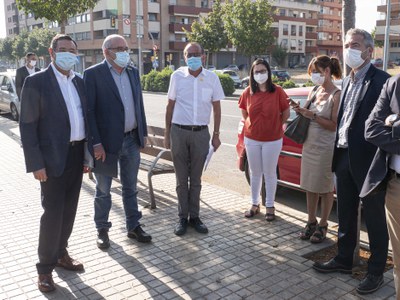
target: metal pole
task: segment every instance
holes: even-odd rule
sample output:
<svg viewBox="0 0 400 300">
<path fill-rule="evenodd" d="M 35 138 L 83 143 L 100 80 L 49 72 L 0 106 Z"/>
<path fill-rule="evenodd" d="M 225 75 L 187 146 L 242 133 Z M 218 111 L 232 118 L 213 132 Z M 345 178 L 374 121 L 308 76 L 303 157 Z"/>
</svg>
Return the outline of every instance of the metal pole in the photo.
<svg viewBox="0 0 400 300">
<path fill-rule="evenodd" d="M 386 71 L 387 69 L 389 58 L 389 54 L 390 34 L 390 30 L 391 10 L 391 0 L 387 0 L 387 4 L 386 23 L 385 31 L 384 46 L 384 51 L 383 66 L 383 70 Z"/>
</svg>

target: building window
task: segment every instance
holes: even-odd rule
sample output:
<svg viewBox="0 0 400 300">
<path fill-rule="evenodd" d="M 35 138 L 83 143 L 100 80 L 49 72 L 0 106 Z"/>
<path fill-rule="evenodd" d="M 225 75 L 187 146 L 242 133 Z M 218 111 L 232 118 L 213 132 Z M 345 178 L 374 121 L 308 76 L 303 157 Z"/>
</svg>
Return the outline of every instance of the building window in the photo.
<svg viewBox="0 0 400 300">
<path fill-rule="evenodd" d="M 283 24 L 283 35 L 288 35 L 288 24 Z"/>
<path fill-rule="evenodd" d="M 13 31 L 12 29 L 9 29 L 8 32 L 10 35 L 14 32 Z"/>
<path fill-rule="evenodd" d="M 296 25 L 291 25 L 291 35 L 296 35 Z"/>
<path fill-rule="evenodd" d="M 189 24 L 189 19 L 187 18 L 182 18 L 181 20 L 181 24 Z"/>
<path fill-rule="evenodd" d="M 302 26 L 297 27 L 299 28 L 299 33 L 298 34 L 299 36 L 303 36 L 303 26 Z"/>
<path fill-rule="evenodd" d="M 296 39 L 291 39 L 290 44 L 290 49 L 292 50 L 296 50 Z"/>
<path fill-rule="evenodd" d="M 149 32 L 149 37 L 151 40 L 151 36 L 152 36 L 154 40 L 158 40 L 159 38 L 159 32 Z"/>
<path fill-rule="evenodd" d="M 12 22 L 12 18 L 10 17 L 8 17 L 8 23 L 11 23 Z"/>
<path fill-rule="evenodd" d="M 281 47 L 285 49 L 289 48 L 288 47 L 288 40 L 286 39 L 282 39 L 281 43 Z"/>
<path fill-rule="evenodd" d="M 10 11 L 11 10 L 11 6 L 9 5 L 7 5 L 7 11 Z"/>
<path fill-rule="evenodd" d="M 151 21 L 157 21 L 157 14 L 155 13 L 148 13 L 148 20 Z"/>
<path fill-rule="evenodd" d="M 201 3 L 201 7 L 204 8 L 208 8 L 208 0 L 202 0 Z"/>
<path fill-rule="evenodd" d="M 285 9 L 279 9 L 279 15 L 281 16 L 285 16 L 286 12 Z"/>
</svg>

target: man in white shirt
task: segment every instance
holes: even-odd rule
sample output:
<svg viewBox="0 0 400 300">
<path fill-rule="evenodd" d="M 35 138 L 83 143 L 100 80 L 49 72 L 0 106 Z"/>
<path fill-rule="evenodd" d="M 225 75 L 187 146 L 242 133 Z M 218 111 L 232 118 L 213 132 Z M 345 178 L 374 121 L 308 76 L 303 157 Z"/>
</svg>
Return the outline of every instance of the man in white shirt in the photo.
<svg viewBox="0 0 400 300">
<path fill-rule="evenodd" d="M 25 65 L 21 67 L 16 70 L 16 78 L 15 80 L 16 90 L 18 98 L 20 98 L 21 91 L 25 80 L 25 78 L 34 73 L 40 71 L 40 69 L 36 66 L 37 62 L 37 58 L 36 54 L 32 52 L 28 52 L 25 57 Z"/>
<path fill-rule="evenodd" d="M 225 96 L 218 76 L 213 72 L 207 70 L 202 67 L 205 58 L 203 49 L 200 44 L 192 42 L 187 44 L 184 50 L 184 56 L 187 67 L 181 67 L 172 74 L 168 94 L 168 103 L 166 111 L 165 147 L 171 150 L 176 175 L 177 187 L 179 221 L 175 227 L 174 233 L 179 236 L 185 234 L 189 223 L 197 232 L 207 233 L 208 229 L 199 218 L 200 205 L 201 177 L 206 157 L 211 143 L 215 152 L 220 145 L 219 131 L 221 118 L 221 111 L 220 102 Z M 211 111 L 213 111 L 214 121 L 214 127 L 211 142 L 208 127 L 210 120 Z"/>
</svg>

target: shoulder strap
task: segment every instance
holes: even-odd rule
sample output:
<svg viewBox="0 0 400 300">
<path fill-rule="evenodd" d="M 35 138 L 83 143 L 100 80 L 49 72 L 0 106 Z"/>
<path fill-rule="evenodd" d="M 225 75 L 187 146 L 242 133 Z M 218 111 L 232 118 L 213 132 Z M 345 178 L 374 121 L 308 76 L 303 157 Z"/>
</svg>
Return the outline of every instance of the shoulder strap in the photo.
<svg viewBox="0 0 400 300">
<path fill-rule="evenodd" d="M 312 104 L 315 100 L 317 92 L 317 90 L 319 87 L 319 85 L 316 85 L 313 89 L 312 91 L 313 93 L 312 97 L 308 100 L 307 101 L 304 107 L 304 108 L 309 109 L 310 105 L 311 107 L 311 102 Z"/>
</svg>

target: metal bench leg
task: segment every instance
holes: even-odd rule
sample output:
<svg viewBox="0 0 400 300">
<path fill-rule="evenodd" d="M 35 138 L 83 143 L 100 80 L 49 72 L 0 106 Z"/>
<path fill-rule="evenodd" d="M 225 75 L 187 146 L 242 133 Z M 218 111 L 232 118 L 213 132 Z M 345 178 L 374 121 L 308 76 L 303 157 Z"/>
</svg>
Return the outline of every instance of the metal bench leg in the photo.
<svg viewBox="0 0 400 300">
<path fill-rule="evenodd" d="M 152 174 L 149 170 L 148 174 L 148 178 L 149 192 L 151 204 L 151 209 L 155 209 L 156 207 L 156 205 L 154 193 L 152 183 L 152 178 L 151 180 Z"/>
</svg>

